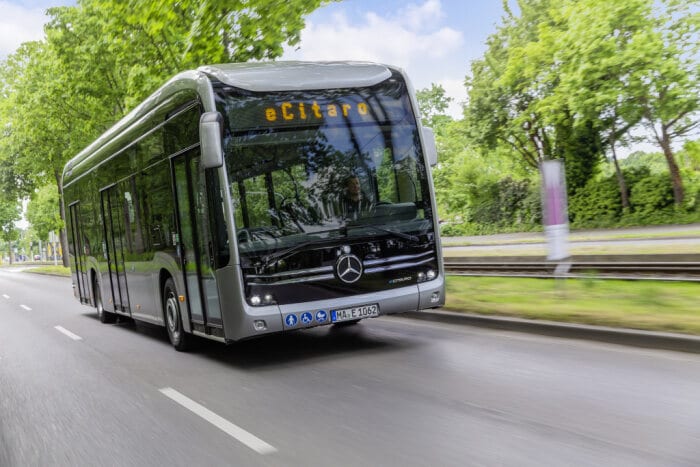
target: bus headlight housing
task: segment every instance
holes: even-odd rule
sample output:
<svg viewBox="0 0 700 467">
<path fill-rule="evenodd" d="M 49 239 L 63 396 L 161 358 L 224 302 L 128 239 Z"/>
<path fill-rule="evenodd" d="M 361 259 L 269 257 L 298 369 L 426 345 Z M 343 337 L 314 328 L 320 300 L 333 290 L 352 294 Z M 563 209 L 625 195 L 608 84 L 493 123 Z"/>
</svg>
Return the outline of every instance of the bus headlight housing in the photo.
<svg viewBox="0 0 700 467">
<path fill-rule="evenodd" d="M 424 272 L 422 271 L 417 273 L 417 282 L 422 282 L 434 280 L 437 276 L 437 275 L 436 271 L 432 269 L 428 269 L 428 270 Z"/>
<path fill-rule="evenodd" d="M 255 294 L 249 297 L 249 301 L 251 305 L 255 306 L 266 305 L 270 305 L 276 303 L 274 298 L 271 293 L 266 293 L 261 296 L 260 294 Z"/>
</svg>

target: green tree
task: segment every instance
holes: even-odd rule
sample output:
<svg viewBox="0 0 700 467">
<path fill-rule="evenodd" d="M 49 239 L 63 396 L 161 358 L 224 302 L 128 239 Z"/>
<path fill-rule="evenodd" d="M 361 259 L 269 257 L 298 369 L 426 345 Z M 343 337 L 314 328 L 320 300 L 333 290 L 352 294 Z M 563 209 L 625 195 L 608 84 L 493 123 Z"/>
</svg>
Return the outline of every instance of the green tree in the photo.
<svg viewBox="0 0 700 467">
<path fill-rule="evenodd" d="M 3 144 L 2 165 L 11 167 L 11 172 L 21 174 L 30 183 L 19 187 L 16 181 L 5 179 L 5 189 L 24 196 L 33 186 L 52 183 L 59 196 L 62 172 L 66 161 L 78 153 L 103 127 L 99 123 L 107 120 L 98 116 L 99 99 L 82 93 L 78 83 L 63 71 L 64 67 L 49 44 L 43 42 L 28 44 L 10 58 L 23 65 L 10 77 L 7 69 L 3 75 L 10 92 L 6 103 L 11 110 L 2 114 L 5 126 L 11 129 Z M 65 235 L 62 235 L 62 249 L 67 252 Z M 63 263 L 67 266 L 67 256 Z M 61 218 L 65 217 L 61 211 Z"/>
<path fill-rule="evenodd" d="M 673 143 L 691 134 L 700 124 L 697 113 L 700 109 L 700 37 L 700 2 L 696 0 L 668 0 L 664 2 L 666 8 L 653 16 L 655 28 L 646 39 L 643 50 L 647 53 L 648 66 L 634 74 L 630 82 L 631 86 L 638 89 L 647 126 L 652 130 L 654 140 L 661 148 L 669 166 L 675 204 L 680 207 L 684 200 L 684 188 L 680 171 L 673 148 Z"/>
<path fill-rule="evenodd" d="M 146 2 L 139 0 L 79 0 L 76 7 L 61 7 L 49 9 L 52 20 L 47 26 L 47 36 L 62 62 L 68 65 L 76 78 L 93 78 L 81 82 L 86 90 L 101 96 L 106 92 L 115 101 L 111 109 L 120 114 L 144 99 L 168 78 L 181 71 L 213 63 L 241 62 L 274 59 L 282 55 L 284 44 L 298 45 L 305 16 L 331 0 L 293 0 L 282 2 L 275 0 L 167 0 L 156 2 Z"/>
<path fill-rule="evenodd" d="M 567 25 L 564 34 L 557 36 L 558 54 L 562 63 L 560 95 L 574 111 L 599 121 L 616 167 L 623 204 L 628 207 L 627 192 L 615 152 L 615 146 L 624 135 L 641 121 L 651 130 L 652 138 L 662 149 L 668 166 L 676 204 L 681 205 L 685 196 L 681 175 L 673 150 L 673 142 L 690 134 L 698 125 L 697 112 L 700 108 L 700 65 L 698 61 L 700 48 L 698 40 L 700 13 L 691 11 L 700 4 L 697 0 L 655 2 L 651 0 L 628 0 L 624 2 L 610 2 L 603 0 L 568 1 L 562 3 L 559 13 Z"/>
<path fill-rule="evenodd" d="M 696 172 L 700 172 L 700 140 L 693 141 L 686 141 L 683 148 L 685 155 L 685 165 Z"/>
<path fill-rule="evenodd" d="M 60 231 L 63 227 L 63 222 L 60 216 L 58 192 L 53 185 L 45 185 L 36 191 L 27 206 L 26 215 L 27 220 L 32 227 L 38 239 L 43 241 L 47 241 L 51 231 Z"/>
<path fill-rule="evenodd" d="M 645 62 L 644 58 L 629 51 L 650 29 L 649 15 L 651 10 L 648 0 L 631 0 L 624 2 L 608 2 L 601 0 L 564 1 L 556 13 L 567 26 L 553 32 L 548 24 L 542 25 L 542 34 L 550 38 L 549 45 L 557 49 L 557 55 L 562 64 L 560 71 L 560 85 L 554 98 L 566 103 L 572 111 L 583 116 L 582 120 L 596 122 L 602 136 L 602 143 L 609 150 L 614 166 L 618 184 L 618 189 L 623 209 L 630 209 L 628 188 L 617 155 L 617 145 L 623 141 L 629 130 L 640 122 L 642 115 L 637 96 L 630 92 L 629 85 L 630 72 Z"/>
<path fill-rule="evenodd" d="M 12 242 L 16 241 L 19 237 L 19 230 L 15 224 L 21 217 L 21 208 L 19 203 L 16 200 L 4 198 L 6 199 L 0 199 L 0 238 L 7 243 L 8 251 L 8 255 L 10 259 L 10 265 L 13 261 Z"/>
<path fill-rule="evenodd" d="M 21 177 L 1 176 L 0 181 L 19 189 L 12 180 L 29 180 L 24 192 L 52 181 L 60 194 L 60 178 L 65 163 L 175 73 L 209 63 L 271 59 L 281 56 L 283 44 L 297 44 L 305 15 L 327 2 L 323 0 L 292 0 L 285 2 L 270 0 L 243 1 L 205 0 L 167 0 L 163 2 L 100 0 L 79 0 L 75 6 L 48 9 L 51 20 L 46 27 L 47 41 L 25 44 L 0 65 L 0 90 L 3 102 L 0 106 L 0 128 L 5 129 L 0 147 L 0 176 L 3 170 Z M 67 251 L 64 230 L 61 237 L 63 250 Z"/>
<path fill-rule="evenodd" d="M 425 125 L 437 130 L 452 119 L 445 113 L 449 105 L 454 99 L 451 97 L 446 96 L 446 91 L 442 86 L 431 82 L 431 87 L 418 90 L 416 94 L 422 122 Z"/>
<path fill-rule="evenodd" d="M 516 15 L 504 1 L 506 13 L 501 26 L 489 37 L 484 58 L 472 62 L 470 75 L 466 81 L 470 101 L 465 110 L 465 118 L 471 135 L 478 144 L 491 149 L 504 145 L 521 157 L 535 170 L 542 161 L 549 159 L 564 159 L 566 163 L 568 189 L 573 192 L 582 186 L 595 174 L 602 150 L 597 122 L 571 111 L 566 101 L 557 98 L 556 92 L 561 83 L 560 76 L 561 63 L 555 45 L 566 27 L 565 19 L 555 13 L 559 3 L 548 0 L 519 0 L 518 5 L 520 13 Z"/>
</svg>

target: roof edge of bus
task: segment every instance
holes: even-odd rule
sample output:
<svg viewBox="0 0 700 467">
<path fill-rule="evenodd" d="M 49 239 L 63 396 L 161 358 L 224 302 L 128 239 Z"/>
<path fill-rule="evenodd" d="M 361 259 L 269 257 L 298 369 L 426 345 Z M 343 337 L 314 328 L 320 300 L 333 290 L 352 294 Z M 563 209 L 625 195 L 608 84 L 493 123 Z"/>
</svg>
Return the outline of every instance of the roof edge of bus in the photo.
<svg viewBox="0 0 700 467">
<path fill-rule="evenodd" d="M 387 65 L 363 61 L 268 61 L 262 62 L 233 63 L 201 66 L 197 69 L 225 84 L 253 92 L 265 92 L 363 87 L 375 85 L 391 77 L 393 68 Z"/>
<path fill-rule="evenodd" d="M 363 87 L 377 84 L 391 77 L 393 70 L 405 75 L 402 69 L 378 63 L 363 61 L 268 61 L 262 62 L 233 63 L 201 66 L 196 70 L 184 71 L 174 76 L 162 86 L 66 163 L 61 179 L 66 178 L 80 163 L 116 137 L 174 93 L 181 90 L 198 88 L 202 86 L 211 90 L 208 77 L 214 78 L 223 83 L 251 91 L 314 90 L 312 89 Z M 213 107 L 213 95 L 210 102 L 204 102 L 205 107 Z"/>
<path fill-rule="evenodd" d="M 120 135 L 132 125 L 170 96 L 179 91 L 187 89 L 194 89 L 204 84 L 208 86 L 208 80 L 203 72 L 195 70 L 188 70 L 180 73 L 171 78 L 163 85 L 113 125 L 66 163 L 63 174 L 63 178 L 73 169 L 95 152 L 109 142 Z"/>
</svg>

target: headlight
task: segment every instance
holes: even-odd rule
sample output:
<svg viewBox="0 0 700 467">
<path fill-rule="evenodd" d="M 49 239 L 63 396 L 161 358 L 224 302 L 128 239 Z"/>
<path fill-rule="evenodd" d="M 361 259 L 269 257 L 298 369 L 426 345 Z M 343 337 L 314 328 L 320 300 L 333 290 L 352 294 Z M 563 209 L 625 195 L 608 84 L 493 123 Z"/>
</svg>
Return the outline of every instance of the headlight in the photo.
<svg viewBox="0 0 700 467">
<path fill-rule="evenodd" d="M 263 295 L 256 294 L 249 297 L 249 303 L 254 306 L 266 305 L 275 304 L 275 299 L 270 293 L 266 293 Z"/>
</svg>

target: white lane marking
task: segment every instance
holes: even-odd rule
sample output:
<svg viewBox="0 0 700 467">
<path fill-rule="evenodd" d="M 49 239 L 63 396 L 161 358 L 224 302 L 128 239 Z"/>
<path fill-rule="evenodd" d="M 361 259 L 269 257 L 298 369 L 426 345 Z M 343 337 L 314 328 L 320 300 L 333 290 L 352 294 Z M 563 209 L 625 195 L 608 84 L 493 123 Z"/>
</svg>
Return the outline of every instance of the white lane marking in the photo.
<svg viewBox="0 0 700 467">
<path fill-rule="evenodd" d="M 23 304 L 21 304 L 20 307 L 27 311 L 31 311 L 32 309 L 29 307 Z"/>
<path fill-rule="evenodd" d="M 269 454 L 277 452 L 276 448 L 243 429 L 216 414 L 210 410 L 173 389 L 168 387 L 158 390 L 163 394 L 194 413 L 260 454 Z"/>
<path fill-rule="evenodd" d="M 9 295 L 5 294 L 1 295 L 6 299 L 9 299 L 10 297 Z"/>
<path fill-rule="evenodd" d="M 82 340 L 82 337 L 79 336 L 66 329 L 61 326 L 55 326 L 54 328 L 65 335 L 74 340 Z"/>
</svg>

